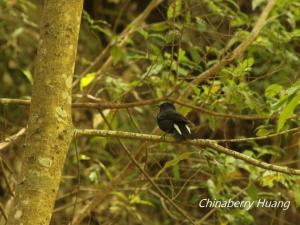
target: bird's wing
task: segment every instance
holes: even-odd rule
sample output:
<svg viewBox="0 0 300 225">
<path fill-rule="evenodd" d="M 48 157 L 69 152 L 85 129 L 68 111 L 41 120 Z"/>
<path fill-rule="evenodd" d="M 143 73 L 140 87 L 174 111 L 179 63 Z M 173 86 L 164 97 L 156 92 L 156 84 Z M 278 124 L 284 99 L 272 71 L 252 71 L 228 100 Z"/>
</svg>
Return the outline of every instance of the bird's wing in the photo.
<svg viewBox="0 0 300 225">
<path fill-rule="evenodd" d="M 160 115 L 160 119 L 173 121 L 173 122 L 177 123 L 176 122 L 187 124 L 185 123 L 188 123 L 187 119 L 180 114 L 174 111 L 170 112 L 170 110 L 168 113 Z"/>
</svg>

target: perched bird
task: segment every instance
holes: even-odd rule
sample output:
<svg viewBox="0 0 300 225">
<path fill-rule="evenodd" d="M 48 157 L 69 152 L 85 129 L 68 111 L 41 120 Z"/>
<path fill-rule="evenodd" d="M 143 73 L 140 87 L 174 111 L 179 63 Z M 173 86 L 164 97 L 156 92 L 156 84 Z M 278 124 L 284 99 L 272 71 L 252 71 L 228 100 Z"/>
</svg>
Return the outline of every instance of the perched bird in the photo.
<svg viewBox="0 0 300 225">
<path fill-rule="evenodd" d="M 184 140 L 188 139 L 192 139 L 192 134 L 190 129 L 187 124 L 188 124 L 188 120 L 183 116 L 177 112 L 175 107 L 172 103 L 168 102 L 167 102 L 160 104 L 160 110 L 157 116 L 157 123 L 160 129 L 165 132 L 173 134 L 176 139 Z"/>
</svg>

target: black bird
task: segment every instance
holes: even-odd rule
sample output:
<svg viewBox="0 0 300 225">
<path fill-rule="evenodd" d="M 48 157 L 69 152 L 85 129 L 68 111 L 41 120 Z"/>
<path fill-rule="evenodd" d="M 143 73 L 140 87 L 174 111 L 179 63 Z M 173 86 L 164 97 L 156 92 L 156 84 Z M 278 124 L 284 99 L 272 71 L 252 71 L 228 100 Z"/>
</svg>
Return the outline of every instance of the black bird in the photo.
<svg viewBox="0 0 300 225">
<path fill-rule="evenodd" d="M 157 123 L 160 129 L 165 132 L 173 134 L 176 139 L 184 140 L 188 139 L 192 139 L 192 136 L 191 131 L 187 124 L 188 124 L 188 120 L 183 116 L 177 112 L 175 107 L 172 103 L 168 102 L 167 102 L 160 104 L 160 110 L 157 116 Z"/>
</svg>

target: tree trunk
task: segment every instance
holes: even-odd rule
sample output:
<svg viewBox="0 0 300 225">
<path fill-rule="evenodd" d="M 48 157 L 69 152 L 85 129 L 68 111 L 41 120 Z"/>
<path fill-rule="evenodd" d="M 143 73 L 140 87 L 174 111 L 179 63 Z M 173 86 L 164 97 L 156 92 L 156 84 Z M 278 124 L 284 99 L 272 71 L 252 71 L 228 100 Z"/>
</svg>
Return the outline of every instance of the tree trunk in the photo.
<svg viewBox="0 0 300 225">
<path fill-rule="evenodd" d="M 72 77 L 74 69 L 83 0 L 45 0 L 40 32 L 41 36 L 38 50 L 32 95 L 29 122 L 22 164 L 22 172 L 16 190 L 16 195 L 9 213 L 8 225 L 47 225 L 50 223 L 51 215 L 60 181 L 65 158 L 72 138 L 73 132 L 71 117 L 71 97 Z"/>
</svg>

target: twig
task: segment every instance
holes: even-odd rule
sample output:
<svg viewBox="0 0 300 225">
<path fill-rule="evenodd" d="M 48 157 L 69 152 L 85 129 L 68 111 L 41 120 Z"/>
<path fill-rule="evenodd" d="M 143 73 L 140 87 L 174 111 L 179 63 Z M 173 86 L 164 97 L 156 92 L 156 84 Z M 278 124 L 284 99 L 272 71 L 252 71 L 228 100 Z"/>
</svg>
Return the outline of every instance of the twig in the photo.
<svg viewBox="0 0 300 225">
<path fill-rule="evenodd" d="M 87 136 L 117 137 L 120 138 L 133 139 L 147 141 L 158 142 L 162 142 L 188 145 L 188 144 L 196 146 L 212 148 L 220 153 L 222 153 L 244 161 L 255 166 L 269 170 L 288 174 L 293 175 L 300 175 L 300 170 L 280 166 L 267 163 L 253 158 L 243 154 L 224 147 L 217 144 L 216 140 L 202 139 L 196 139 L 192 140 L 180 141 L 167 137 L 163 137 L 156 135 L 152 135 L 135 133 L 118 131 L 106 130 L 96 130 L 92 129 L 80 130 L 76 129 L 76 134 L 80 136 L 86 135 Z M 137 164 L 138 163 L 134 157 L 133 157 Z"/>
<path fill-rule="evenodd" d="M 76 135 L 74 136 L 75 142 L 74 140 L 75 146 L 74 144 L 75 148 L 75 151 L 77 163 L 77 181 L 75 197 L 74 206 L 72 212 L 72 218 L 76 217 L 75 216 L 77 205 L 79 201 L 78 196 L 78 195 L 80 188 L 81 183 L 80 174 L 80 159 L 78 149 L 76 137 Z"/>
<path fill-rule="evenodd" d="M 15 142 L 22 136 L 25 134 L 26 128 L 23 128 L 21 129 L 15 134 L 5 139 L 4 142 L 0 143 L 0 151 L 1 151 Z"/>
<path fill-rule="evenodd" d="M 8 178 L 6 173 L 5 172 L 3 161 L 4 160 L 0 159 L 0 167 L 2 171 L 5 183 L 8 189 L 8 191 L 11 196 L 15 196 L 14 191 L 13 193 L 13 188 L 11 186 Z"/>
<path fill-rule="evenodd" d="M 120 104 L 114 103 L 93 102 L 73 103 L 72 106 L 74 108 L 85 108 L 104 109 L 123 109 L 135 107 L 150 105 L 159 103 L 167 99 L 167 97 L 160 97 L 162 98 L 157 98 L 146 100 L 139 101 L 127 103 L 118 103 Z M 4 98 L 0 98 L 0 104 L 13 104 L 29 106 L 31 104 L 31 100 L 13 99 Z"/>
<path fill-rule="evenodd" d="M 5 211 L 3 205 L 2 207 L 2 203 L 0 203 L 0 211 L 6 222 L 8 219 L 8 217 Z"/>
<path fill-rule="evenodd" d="M 277 118 L 278 116 L 277 114 L 269 115 L 261 115 L 253 114 L 249 115 L 237 114 L 229 114 L 216 112 L 205 108 L 187 103 L 183 101 L 166 96 L 163 97 L 126 103 L 114 103 L 92 102 L 72 103 L 72 108 L 78 108 L 101 109 L 126 109 L 136 107 L 151 105 L 157 104 L 161 102 L 169 100 L 179 105 L 187 107 L 203 113 L 204 113 L 218 117 L 230 118 L 244 120 L 262 120 L 266 119 Z M 29 106 L 31 104 L 31 100 L 13 99 L 4 98 L 0 98 L 0 104 L 12 104 Z M 298 118 L 299 114 L 296 114 L 292 116 L 289 119 Z M 0 149 L 1 151 L 1 144 Z"/>
</svg>

